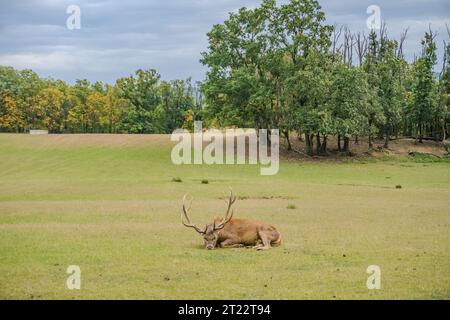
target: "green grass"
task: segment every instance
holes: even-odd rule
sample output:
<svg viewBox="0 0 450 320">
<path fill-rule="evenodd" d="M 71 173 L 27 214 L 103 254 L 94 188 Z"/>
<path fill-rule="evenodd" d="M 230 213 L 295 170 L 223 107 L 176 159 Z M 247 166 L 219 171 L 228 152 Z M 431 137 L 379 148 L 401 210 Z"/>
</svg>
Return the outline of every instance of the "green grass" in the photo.
<svg viewBox="0 0 450 320">
<path fill-rule="evenodd" d="M 278 176 L 260 177 L 258 166 L 175 166 L 170 163 L 171 146 L 167 137 L 154 142 L 127 145 L 117 144 L 61 143 L 53 137 L 0 135 L 0 299 L 103 299 L 107 298 L 136 299 L 429 299 L 450 299 L 450 165 L 447 161 L 423 162 L 406 158 L 342 163 L 324 162 L 317 163 L 283 162 Z M 266 252 L 243 249 L 206 251 L 202 248 L 203 240 L 194 232 L 180 224 L 180 206 L 183 195 L 188 191 L 193 197 L 192 220 L 203 224 L 224 213 L 225 204 L 222 198 L 230 186 L 241 197 L 235 207 L 235 216 L 263 220 L 278 227 L 283 235 L 284 245 Z M 81 266 L 82 289 L 77 292 L 66 289 L 66 268 L 70 265 Z M 368 265 L 380 265 L 382 273 L 382 290 L 369 291 L 366 287 Z M 181 178 L 182 183 L 173 183 L 173 177 Z"/>
</svg>

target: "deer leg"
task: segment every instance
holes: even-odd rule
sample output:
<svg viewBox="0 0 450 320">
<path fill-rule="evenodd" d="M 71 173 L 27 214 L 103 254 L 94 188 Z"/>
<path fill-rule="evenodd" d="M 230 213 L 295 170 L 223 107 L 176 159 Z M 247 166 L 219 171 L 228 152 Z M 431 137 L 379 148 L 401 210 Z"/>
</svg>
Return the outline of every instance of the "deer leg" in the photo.
<svg viewBox="0 0 450 320">
<path fill-rule="evenodd" d="M 262 247 L 261 245 L 256 247 L 256 250 L 260 251 L 265 250 L 267 250 L 271 248 L 271 242 L 267 234 L 263 232 L 259 231 L 258 233 L 260 238 L 262 242 Z"/>
<path fill-rule="evenodd" d="M 251 249 L 256 249 L 260 247 L 262 247 L 262 243 L 261 240 L 258 240 L 255 245 L 247 246 L 246 247 L 246 248 Z"/>
<path fill-rule="evenodd" d="M 228 239 L 220 243 L 220 247 L 223 248 L 240 248 L 244 247 L 244 245 L 239 243 L 234 243 L 236 242 L 231 239 Z"/>
</svg>

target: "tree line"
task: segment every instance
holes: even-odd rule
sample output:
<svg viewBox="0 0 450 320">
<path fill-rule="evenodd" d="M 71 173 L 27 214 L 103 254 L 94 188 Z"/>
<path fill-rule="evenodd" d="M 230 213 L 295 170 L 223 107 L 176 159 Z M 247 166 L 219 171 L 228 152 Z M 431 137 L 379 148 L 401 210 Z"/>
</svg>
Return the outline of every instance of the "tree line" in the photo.
<svg viewBox="0 0 450 320">
<path fill-rule="evenodd" d="M 30 70 L 16 70 L 11 67 L 0 67 L 0 130 L 4 132 L 26 132 L 31 129 L 43 129 L 53 133 L 167 133 L 180 127 L 192 127 L 194 110 L 200 107 L 201 96 L 197 92 L 190 79 L 185 80 L 161 81 L 161 76 L 154 70 L 138 70 L 134 75 L 117 80 L 113 86 L 99 82 L 91 83 L 86 80 L 77 80 L 74 86 L 60 80 L 42 79 L 34 72 Z"/>
<path fill-rule="evenodd" d="M 37 74 L 29 70 L 19 71 L 9 67 L 0 67 L 0 131 L 25 132 L 30 129 L 46 129 L 55 133 L 169 133 L 178 128 L 192 129 L 194 120 L 202 120 L 205 127 L 220 127 L 235 126 L 259 129 L 280 129 L 290 149 L 292 133 L 297 133 L 304 141 L 308 154 L 327 155 L 329 137 L 336 136 L 339 151 L 350 153 L 350 140 L 368 136 L 368 146 L 372 149 L 374 139 L 384 139 L 384 146 L 388 148 L 391 138 L 401 136 L 415 137 L 419 143 L 424 139 L 445 140 L 448 136 L 450 117 L 449 101 L 450 91 L 450 45 L 446 42 L 442 70 L 437 78 L 434 72 L 437 62 L 436 34 L 430 29 L 426 31 L 420 45 L 420 55 L 411 62 L 407 62 L 402 51 L 407 31 L 398 39 L 388 37 L 386 25 L 382 25 L 380 30 L 373 30 L 367 35 L 325 24 L 325 14 L 316 0 L 291 0 L 288 4 L 277 5 L 274 0 L 263 0 L 260 6 L 254 9 L 243 8 L 229 16 L 224 23 L 215 25 L 208 34 L 209 45 L 207 51 L 202 53 L 201 62 L 208 67 L 206 78 L 198 88 L 189 80 L 162 81 L 156 70 L 139 70 L 132 76 L 119 79 L 114 85 L 79 80 L 73 85 L 57 80 L 39 78 Z"/>
<path fill-rule="evenodd" d="M 304 137 L 307 154 L 326 154 L 328 138 L 336 135 L 339 151 L 350 152 L 350 139 L 357 139 L 361 136 L 369 137 L 369 148 L 373 146 L 373 138 L 383 138 L 387 148 L 391 138 L 401 135 L 415 137 L 419 142 L 426 138 L 446 140 L 449 128 L 449 64 L 450 46 L 445 42 L 444 64 L 438 81 L 434 71 L 437 61 L 435 34 L 431 29 L 426 32 L 421 43 L 421 54 L 411 64 L 406 61 L 403 54 L 403 45 L 407 35 L 406 30 L 398 41 L 388 37 L 384 23 L 379 30 L 372 30 L 367 36 L 361 33 L 353 34 L 348 30 L 325 24 L 325 15 L 316 0 L 293 0 L 278 7 L 274 0 L 264 0 L 259 8 L 251 9 L 242 8 L 236 13 L 232 13 L 224 23 L 215 25 L 209 34 L 209 48 L 203 55 L 202 62 L 209 67 L 203 90 L 210 120 L 219 122 L 220 126 L 235 125 L 258 128 L 280 128 L 291 149 L 290 133 L 295 132 Z"/>
</svg>

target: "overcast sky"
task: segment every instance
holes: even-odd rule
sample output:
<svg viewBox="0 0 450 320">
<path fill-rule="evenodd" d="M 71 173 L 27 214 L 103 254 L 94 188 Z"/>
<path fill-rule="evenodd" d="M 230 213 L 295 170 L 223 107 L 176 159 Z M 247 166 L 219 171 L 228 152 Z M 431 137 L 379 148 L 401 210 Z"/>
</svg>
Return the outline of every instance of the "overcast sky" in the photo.
<svg viewBox="0 0 450 320">
<path fill-rule="evenodd" d="M 20 69 L 32 69 L 44 77 L 62 79 L 72 83 L 77 79 L 99 80 L 113 84 L 117 78 L 132 74 L 135 70 L 153 68 L 159 71 L 164 79 L 168 80 L 192 76 L 194 80 L 203 80 L 206 70 L 199 62 L 201 52 L 207 49 L 207 41 L 206 34 L 214 24 L 223 22 L 230 11 L 234 11 L 243 6 L 254 7 L 261 1 L 253 0 L 130 0 L 126 1 L 114 0 L 0 0 L 0 65 L 8 65 Z M 369 5 L 378 5 L 381 10 L 382 19 L 387 22 L 389 36 L 398 38 L 404 28 L 409 27 L 409 34 L 405 47 L 405 54 L 409 60 L 420 52 L 420 40 L 430 24 L 438 34 L 439 57 L 441 62 L 443 40 L 448 38 L 445 24 L 450 25 L 450 0 L 320 0 L 329 24 L 347 25 L 353 31 L 367 31 L 366 21 L 369 16 L 366 11 Z M 81 30 L 69 30 L 66 26 L 66 21 L 69 16 L 66 12 L 67 6 L 74 4 L 81 8 Z"/>
</svg>

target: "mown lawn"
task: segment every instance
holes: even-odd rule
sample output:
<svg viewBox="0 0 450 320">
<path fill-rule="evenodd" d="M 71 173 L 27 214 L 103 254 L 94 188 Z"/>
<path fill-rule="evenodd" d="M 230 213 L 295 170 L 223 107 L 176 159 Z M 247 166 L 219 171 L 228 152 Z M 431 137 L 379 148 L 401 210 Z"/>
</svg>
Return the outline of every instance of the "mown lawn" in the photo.
<svg viewBox="0 0 450 320">
<path fill-rule="evenodd" d="M 400 160 L 341 162 L 282 162 L 278 176 L 262 177 L 257 166 L 174 166 L 170 160 L 171 145 L 168 136 L 51 136 L 37 137 L 2 134 L 0 140 L 0 299 L 109 299 L 350 299 L 427 299 L 450 298 L 450 162 L 427 163 L 404 159 Z M 200 225 L 224 213 L 225 203 L 220 199 L 231 186 L 242 199 L 236 203 L 235 216 L 262 220 L 277 226 L 283 235 L 284 245 L 266 252 L 241 249 L 207 251 L 202 248 L 203 241 L 197 234 L 180 223 L 181 198 L 187 192 L 194 196 L 192 219 Z M 373 291 L 366 288 L 368 265 L 379 265 L 382 272 L 382 289 Z M 81 267 L 81 290 L 68 290 L 66 269 L 70 264 Z M 181 184 L 171 181 L 181 177 Z M 206 178 L 210 184 L 201 184 Z"/>
</svg>

